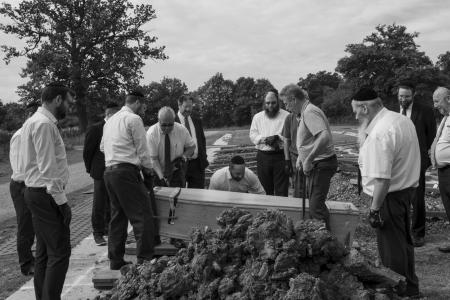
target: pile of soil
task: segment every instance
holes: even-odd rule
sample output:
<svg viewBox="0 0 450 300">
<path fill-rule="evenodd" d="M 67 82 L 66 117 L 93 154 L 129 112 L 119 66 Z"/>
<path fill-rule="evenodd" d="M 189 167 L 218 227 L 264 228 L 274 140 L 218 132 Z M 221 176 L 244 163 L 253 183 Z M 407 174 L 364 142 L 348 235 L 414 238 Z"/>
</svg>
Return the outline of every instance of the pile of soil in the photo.
<svg viewBox="0 0 450 300">
<path fill-rule="evenodd" d="M 120 280 L 110 296 L 114 299 L 262 299 L 388 299 L 392 289 L 379 290 L 380 284 L 386 286 L 387 279 L 378 273 L 372 276 L 370 263 L 366 261 L 353 249 L 352 254 L 334 237 L 325 228 L 324 224 L 315 220 L 299 221 L 295 223 L 283 213 L 277 210 L 268 210 L 253 216 L 248 211 L 234 208 L 224 211 L 217 219 L 220 229 L 213 231 L 208 228 L 193 230 L 190 244 L 172 257 L 162 257 L 138 266 L 132 266 Z"/>
</svg>

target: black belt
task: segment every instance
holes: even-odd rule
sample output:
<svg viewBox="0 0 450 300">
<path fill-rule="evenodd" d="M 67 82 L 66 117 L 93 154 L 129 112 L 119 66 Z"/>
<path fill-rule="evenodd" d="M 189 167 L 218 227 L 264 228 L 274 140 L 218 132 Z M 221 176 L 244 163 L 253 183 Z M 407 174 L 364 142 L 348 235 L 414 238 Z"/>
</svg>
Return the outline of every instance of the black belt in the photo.
<svg viewBox="0 0 450 300">
<path fill-rule="evenodd" d="M 29 191 L 36 192 L 47 193 L 47 191 L 46 187 L 26 187 Z"/>
<path fill-rule="evenodd" d="M 139 172 L 141 170 L 136 165 L 129 163 L 120 163 L 110 166 L 106 167 L 105 170 L 108 171 L 118 169 L 131 169 L 135 170 Z"/>
<path fill-rule="evenodd" d="M 318 160 L 313 161 L 313 164 L 317 163 L 324 162 L 331 160 L 337 159 L 337 158 L 336 154 L 334 154 L 330 156 L 329 157 Z"/>
<path fill-rule="evenodd" d="M 450 168 L 450 164 L 447 165 L 440 168 L 438 168 L 438 170 L 443 171 L 449 168 Z"/>
<path fill-rule="evenodd" d="M 268 151 L 258 150 L 258 152 L 263 154 L 270 155 L 283 154 L 284 156 L 284 150 L 282 149 L 280 150 L 270 150 Z"/>
<path fill-rule="evenodd" d="M 12 179 L 10 180 L 14 182 L 14 183 L 24 185 L 24 181 L 19 181 Z"/>
</svg>

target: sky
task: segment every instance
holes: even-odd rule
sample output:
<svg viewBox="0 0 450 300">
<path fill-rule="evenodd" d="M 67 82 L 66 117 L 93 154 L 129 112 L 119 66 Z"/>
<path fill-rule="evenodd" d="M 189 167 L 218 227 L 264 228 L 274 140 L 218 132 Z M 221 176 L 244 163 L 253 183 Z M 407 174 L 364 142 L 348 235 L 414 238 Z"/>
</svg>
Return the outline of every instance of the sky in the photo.
<svg viewBox="0 0 450 300">
<path fill-rule="evenodd" d="M 435 62 L 438 55 L 450 50 L 450 7 L 447 0 L 374 0 L 370 1 L 356 0 L 284 0 L 280 1 L 268 0 L 166 0 L 140 1 L 136 0 L 132 3 L 145 3 L 152 4 L 158 17 L 148 23 L 143 28 L 159 38 L 155 46 L 164 45 L 169 59 L 162 61 L 148 60 L 143 70 L 144 78 L 141 83 L 147 84 L 153 81 L 159 82 L 164 77 L 175 77 L 185 82 L 190 90 L 195 90 L 216 73 L 221 71 L 226 79 L 235 80 L 242 76 L 269 79 L 276 88 L 281 89 L 285 84 L 297 82 L 300 77 L 323 70 L 333 72 L 339 59 L 345 56 L 345 45 L 353 43 L 361 43 L 364 37 L 375 31 L 375 26 L 379 24 L 397 24 L 406 26 L 409 32 L 420 32 L 416 42 L 425 53 Z M 15 59 L 8 66 L 0 60 L 0 99 L 4 102 L 17 101 L 16 87 L 27 81 L 18 75 L 26 63 L 26 59 Z M 21 42 L 12 36 L 0 33 L 0 44 L 17 45 Z M 13 5 L 20 2 L 9 0 Z"/>
</svg>

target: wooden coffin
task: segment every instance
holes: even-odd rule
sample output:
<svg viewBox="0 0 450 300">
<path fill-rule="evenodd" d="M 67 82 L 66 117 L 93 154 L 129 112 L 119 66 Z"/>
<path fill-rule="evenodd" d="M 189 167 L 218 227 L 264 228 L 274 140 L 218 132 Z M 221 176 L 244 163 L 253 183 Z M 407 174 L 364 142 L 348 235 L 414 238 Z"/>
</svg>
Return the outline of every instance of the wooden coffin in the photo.
<svg viewBox="0 0 450 300">
<path fill-rule="evenodd" d="M 302 200 L 298 198 L 275 196 L 259 195 L 243 193 L 209 190 L 176 188 L 154 187 L 156 202 L 158 219 L 160 220 L 160 235 L 185 240 L 189 240 L 189 236 L 193 227 L 198 227 L 202 228 L 207 226 L 213 229 L 219 228 L 216 219 L 222 211 L 228 208 L 235 207 L 243 208 L 254 214 L 266 209 L 278 209 L 282 211 L 294 221 L 302 219 Z M 347 247 L 351 247 L 354 233 L 359 217 L 359 210 L 351 203 L 343 202 L 327 201 L 326 203 L 330 211 L 330 225 L 332 233 Z M 170 208 L 175 205 L 175 209 L 174 218 L 169 218 Z M 308 200 L 306 200 L 305 210 L 306 210 L 305 218 L 308 218 L 309 212 Z"/>
</svg>

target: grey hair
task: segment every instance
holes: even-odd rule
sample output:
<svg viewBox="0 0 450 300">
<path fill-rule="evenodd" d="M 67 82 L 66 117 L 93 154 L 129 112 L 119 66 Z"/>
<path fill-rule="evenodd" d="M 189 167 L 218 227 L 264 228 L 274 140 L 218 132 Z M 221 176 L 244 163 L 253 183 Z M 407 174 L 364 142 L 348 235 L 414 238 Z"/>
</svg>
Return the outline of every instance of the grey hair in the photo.
<svg viewBox="0 0 450 300">
<path fill-rule="evenodd" d="M 175 117 L 176 115 L 174 111 L 171 107 L 167 106 L 165 106 L 161 108 L 158 112 L 158 119 L 161 119 L 163 115 L 167 115 L 165 114 L 170 113 L 175 120 Z"/>
<path fill-rule="evenodd" d="M 440 86 L 438 87 L 437 87 L 434 93 L 436 95 L 438 95 L 444 97 L 450 96 L 450 90 L 446 87 Z"/>
<path fill-rule="evenodd" d="M 366 101 L 361 101 L 353 100 L 356 105 L 359 106 L 365 105 L 371 108 L 383 107 L 384 106 L 382 100 L 378 97 L 372 100 Z"/>
<path fill-rule="evenodd" d="M 303 89 L 299 86 L 295 84 L 289 84 L 282 88 L 282 89 L 280 93 L 280 96 L 291 96 L 298 100 L 302 101 L 310 99 L 309 98 L 308 93 Z"/>
</svg>

